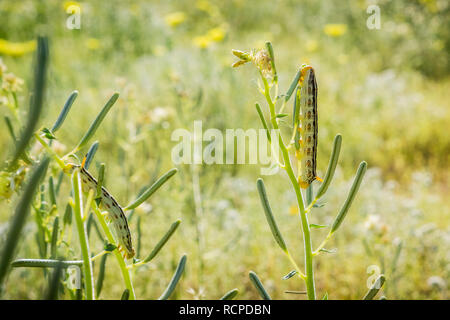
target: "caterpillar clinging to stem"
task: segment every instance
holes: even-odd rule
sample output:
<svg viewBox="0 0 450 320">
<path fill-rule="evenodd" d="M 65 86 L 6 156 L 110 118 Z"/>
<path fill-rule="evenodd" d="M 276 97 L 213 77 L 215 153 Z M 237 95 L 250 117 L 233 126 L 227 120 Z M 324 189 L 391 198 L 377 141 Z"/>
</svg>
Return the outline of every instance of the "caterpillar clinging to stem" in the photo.
<svg viewBox="0 0 450 320">
<path fill-rule="evenodd" d="M 101 186 L 101 191 L 99 195 L 100 203 L 100 207 L 108 212 L 108 217 L 112 224 L 119 243 L 119 250 L 124 251 L 124 255 L 127 259 L 131 259 L 135 254 L 132 243 L 131 233 L 128 224 L 127 218 L 122 208 L 114 198 L 107 190 L 105 187 Z M 80 168 L 80 174 L 83 192 L 87 193 L 91 189 L 96 192 L 98 185 L 97 180 L 88 172 L 84 166 L 86 160 L 86 156 L 82 162 L 81 166 L 73 164 L 71 164 L 71 169 Z"/>
<path fill-rule="evenodd" d="M 296 110 L 297 114 L 296 125 L 295 145 L 297 150 L 296 156 L 299 161 L 299 172 L 298 179 L 300 187 L 305 189 L 315 180 L 322 180 L 316 175 L 317 155 L 318 131 L 317 97 L 318 89 L 314 69 L 308 65 L 303 65 L 301 71 L 300 85 L 301 85 L 299 102 L 297 99 L 296 107 L 300 110 Z M 298 95 L 294 98 L 298 99 Z"/>
</svg>

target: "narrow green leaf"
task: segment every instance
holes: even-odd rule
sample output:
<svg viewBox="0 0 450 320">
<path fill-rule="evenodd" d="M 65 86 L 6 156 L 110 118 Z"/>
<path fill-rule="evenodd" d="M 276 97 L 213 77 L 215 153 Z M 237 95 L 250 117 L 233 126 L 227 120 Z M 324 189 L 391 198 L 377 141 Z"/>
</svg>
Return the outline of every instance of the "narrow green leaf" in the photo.
<svg viewBox="0 0 450 320">
<path fill-rule="evenodd" d="M 337 249 L 336 248 L 329 250 L 325 248 L 321 248 L 320 251 L 320 252 L 331 253 L 336 253 L 337 251 Z"/>
<path fill-rule="evenodd" d="M 72 209 L 69 203 L 68 205 L 67 203 L 64 215 L 63 220 L 64 225 L 71 225 L 72 221 Z"/>
<path fill-rule="evenodd" d="M 301 74 L 301 69 L 300 67 L 296 74 L 288 90 L 285 95 L 285 101 L 287 102 L 290 98 L 292 95 L 294 91 L 298 85 Z"/>
<path fill-rule="evenodd" d="M 284 113 L 280 114 L 278 114 L 277 113 L 276 118 L 283 118 L 288 116 L 288 114 Z"/>
<path fill-rule="evenodd" d="M 297 127 L 299 123 L 300 117 L 299 118 L 300 106 L 300 87 L 297 87 L 295 95 L 293 110 L 293 126 L 297 129 Z M 298 129 L 295 135 L 299 135 Z M 296 140 L 296 143 L 298 143 L 298 137 Z"/>
<path fill-rule="evenodd" d="M 173 234 L 177 229 L 181 222 L 181 219 L 179 219 L 173 223 L 172 224 L 169 229 L 166 233 L 160 240 L 157 244 L 153 249 L 149 255 L 145 258 L 144 263 L 147 263 L 153 259 L 159 252 L 171 237 Z"/>
<path fill-rule="evenodd" d="M 46 138 L 51 140 L 56 139 L 56 138 L 50 130 L 51 129 L 46 128 L 42 128 L 44 129 L 41 129 L 41 131 L 44 135 Z"/>
<path fill-rule="evenodd" d="M 382 287 L 384 285 L 385 279 L 385 277 L 382 273 L 377 279 L 373 285 L 368 291 L 364 297 L 363 296 L 363 300 L 373 300 L 373 299 Z"/>
<path fill-rule="evenodd" d="M 98 178 L 97 181 L 97 187 L 95 199 L 101 199 L 102 191 L 102 187 L 104 182 L 105 168 L 105 163 L 101 163 L 100 165 Z"/>
<path fill-rule="evenodd" d="M 364 175 L 367 168 L 367 164 L 364 160 L 359 166 L 355 177 L 349 193 L 343 205 L 332 226 L 330 233 L 335 232 L 339 227 L 343 221 L 356 195 Z"/>
<path fill-rule="evenodd" d="M 307 187 L 306 192 L 306 205 L 308 205 L 312 202 L 313 198 L 313 185 L 311 184 Z"/>
<path fill-rule="evenodd" d="M 51 258 L 55 258 L 56 257 L 57 249 L 57 243 L 59 232 L 59 217 L 56 217 L 53 224 L 53 228 L 51 242 Z"/>
<path fill-rule="evenodd" d="M 60 283 L 60 279 L 63 272 L 63 266 L 62 261 L 58 260 L 57 264 L 53 273 L 51 277 L 50 284 L 46 297 L 47 300 L 57 300 L 58 298 L 59 287 Z"/>
<path fill-rule="evenodd" d="M 50 202 L 51 206 L 56 205 L 56 193 L 54 184 L 52 175 L 49 177 L 48 188 Z"/>
<path fill-rule="evenodd" d="M 31 268 L 53 268 L 57 267 L 60 262 L 64 268 L 66 268 L 72 266 L 82 266 L 83 262 L 82 260 L 67 260 L 63 261 L 54 259 L 17 259 L 10 264 L 14 268 L 24 267 Z"/>
<path fill-rule="evenodd" d="M 259 104 L 257 103 L 255 103 L 255 105 L 256 109 L 261 121 L 264 128 L 266 132 L 269 143 L 271 141 L 271 137 L 269 131 L 266 120 L 265 121 L 264 115 Z"/>
<path fill-rule="evenodd" d="M 312 224 L 311 222 L 310 227 L 313 228 L 318 228 L 316 229 L 324 228 L 328 227 L 328 225 Z"/>
<path fill-rule="evenodd" d="M 30 112 L 29 110 L 27 121 L 19 139 L 16 145 L 15 153 L 9 167 L 13 168 L 16 162 L 25 150 L 30 140 L 33 135 L 39 120 L 41 114 L 45 91 L 46 85 L 46 75 L 49 57 L 48 45 L 48 41 L 46 37 L 38 37 L 37 41 L 36 64 L 34 78 L 33 92 L 30 99 Z"/>
<path fill-rule="evenodd" d="M 278 77 L 275 63 L 275 59 L 274 52 L 271 42 L 267 41 L 265 45 L 268 52 L 271 60 L 270 63 L 273 71 L 274 77 L 274 82 L 276 82 L 278 81 Z"/>
<path fill-rule="evenodd" d="M 328 294 L 326 291 L 322 299 L 323 300 L 328 300 Z"/>
<path fill-rule="evenodd" d="M 260 177 L 257 181 L 257 187 L 260 197 L 262 205 L 264 209 L 265 216 L 275 240 L 283 251 L 286 252 L 288 251 L 284 240 L 278 227 L 272 212 L 267 196 L 263 180 Z"/>
<path fill-rule="evenodd" d="M 136 253 L 136 258 L 138 258 L 140 257 L 141 245 L 141 238 L 142 234 L 141 229 L 141 216 L 139 215 L 137 219 L 137 226 L 136 224 L 137 232 L 137 236 Z"/>
<path fill-rule="evenodd" d="M 52 127 L 50 131 L 54 133 L 60 128 L 68 114 L 75 100 L 78 95 L 78 91 L 76 90 L 71 93 L 69 97 L 66 101 L 61 112 L 60 113 L 56 121 Z"/>
<path fill-rule="evenodd" d="M 296 270 L 293 270 L 291 271 L 286 275 L 282 277 L 282 280 L 286 280 L 291 278 L 298 273 Z"/>
<path fill-rule="evenodd" d="M 238 293 L 239 292 L 237 288 L 233 289 L 229 291 L 223 296 L 219 299 L 222 300 L 232 300 Z"/>
<path fill-rule="evenodd" d="M 8 116 L 4 116 L 4 119 L 6 123 L 8 130 L 9 133 L 15 145 L 16 141 L 16 136 L 14 132 L 13 126 L 9 117 Z"/>
<path fill-rule="evenodd" d="M 119 94 L 118 93 L 114 93 L 112 97 L 110 98 L 96 118 L 92 123 L 89 128 L 85 134 L 81 139 L 74 151 L 76 152 L 77 151 L 81 149 L 93 136 L 103 120 L 111 108 L 117 100 L 119 96 Z"/>
<path fill-rule="evenodd" d="M 249 275 L 250 279 L 253 284 L 262 298 L 265 300 L 271 300 L 271 298 L 270 296 L 265 289 L 263 285 L 258 277 L 255 272 L 251 271 L 250 270 Z"/>
<path fill-rule="evenodd" d="M 20 241 L 21 233 L 27 217 L 29 213 L 32 202 L 40 181 L 44 177 L 49 163 L 49 159 L 45 158 L 36 168 L 32 174 L 20 198 L 13 217 L 12 217 L 8 232 L 3 247 L 0 257 L 0 290 L 10 265 L 10 263 L 14 255 L 15 248 Z"/>
<path fill-rule="evenodd" d="M 140 196 L 125 208 L 125 210 L 129 210 L 133 209 L 137 207 L 145 201 L 156 191 L 166 182 L 174 175 L 178 172 L 178 169 L 174 168 L 167 172 L 161 177 L 150 187 Z"/>
<path fill-rule="evenodd" d="M 86 159 L 84 163 L 84 167 L 87 171 L 88 170 L 93 159 L 98 148 L 99 144 L 98 140 L 97 142 L 96 140 L 91 146 L 88 151 L 86 155 Z"/>
<path fill-rule="evenodd" d="M 114 244 L 108 243 L 104 246 L 104 250 L 108 252 L 111 252 L 117 248 Z"/>
<path fill-rule="evenodd" d="M 129 300 L 129 293 L 130 293 L 128 289 L 125 289 L 122 294 L 121 299 L 122 300 Z"/>
<path fill-rule="evenodd" d="M 180 260 L 178 265 L 172 278 L 168 286 L 161 296 L 157 299 L 160 300 L 166 300 L 170 297 L 174 290 L 184 271 L 185 266 L 187 258 L 186 254 L 184 254 Z"/>
<path fill-rule="evenodd" d="M 106 254 L 101 257 L 101 259 L 99 269 L 99 271 L 96 284 L 96 297 L 98 298 L 100 295 L 103 285 L 105 274 L 106 261 L 108 256 L 107 254 Z"/>
<path fill-rule="evenodd" d="M 339 134 L 337 134 L 334 139 L 332 152 L 330 158 L 327 170 L 323 181 L 320 186 L 316 196 L 317 200 L 318 199 L 324 195 L 328 188 L 334 176 L 335 171 L 339 157 L 341 146 L 342 140 L 342 136 Z"/>
</svg>

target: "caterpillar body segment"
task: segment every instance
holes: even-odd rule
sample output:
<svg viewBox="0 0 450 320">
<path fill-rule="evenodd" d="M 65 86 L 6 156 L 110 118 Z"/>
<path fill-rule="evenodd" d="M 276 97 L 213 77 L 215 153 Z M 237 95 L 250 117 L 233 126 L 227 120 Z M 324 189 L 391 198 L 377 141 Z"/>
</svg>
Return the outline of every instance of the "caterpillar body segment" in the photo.
<svg viewBox="0 0 450 320">
<path fill-rule="evenodd" d="M 314 70 L 311 66 L 303 66 L 301 72 L 301 76 L 300 81 L 301 85 L 300 96 L 299 117 L 296 138 L 296 147 L 298 146 L 296 154 L 299 162 L 299 174 L 298 178 L 301 188 L 307 188 L 317 177 L 316 171 L 317 159 L 318 124 L 317 103 L 317 91 L 318 93 L 317 83 Z"/>
</svg>

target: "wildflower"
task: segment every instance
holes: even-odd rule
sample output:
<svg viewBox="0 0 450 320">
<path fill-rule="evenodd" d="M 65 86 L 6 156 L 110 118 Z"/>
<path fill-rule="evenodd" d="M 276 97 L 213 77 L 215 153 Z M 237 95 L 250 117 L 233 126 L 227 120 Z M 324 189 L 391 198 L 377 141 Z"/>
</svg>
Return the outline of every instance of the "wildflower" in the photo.
<svg viewBox="0 0 450 320">
<path fill-rule="evenodd" d="M 34 51 L 36 47 L 36 41 L 34 40 L 23 42 L 11 42 L 7 40 L 3 39 L 0 39 L 0 54 L 2 54 L 16 57 L 21 56 L 27 53 Z"/>
<path fill-rule="evenodd" d="M 207 36 L 196 36 L 198 37 L 194 37 L 193 41 L 196 46 L 203 49 L 208 48 L 211 43 L 211 39 Z"/>
<path fill-rule="evenodd" d="M 100 41 L 98 39 L 94 38 L 88 38 L 86 41 L 86 47 L 91 50 L 95 50 L 99 48 L 100 46 Z"/>
<path fill-rule="evenodd" d="M 336 37 L 342 36 L 342 35 L 346 33 L 347 29 L 347 25 L 345 24 L 328 24 L 324 26 L 324 33 L 329 36 Z"/>
<path fill-rule="evenodd" d="M 74 6 L 76 6 L 80 8 L 81 8 L 81 4 L 79 2 L 73 1 L 66 1 L 63 3 L 63 7 L 66 12 L 67 12 L 67 10 Z"/>
<path fill-rule="evenodd" d="M 223 40 L 226 34 L 224 28 L 219 27 L 209 30 L 206 36 L 212 41 L 219 42 Z"/>
<path fill-rule="evenodd" d="M 429 287 L 435 288 L 442 289 L 446 288 L 446 281 L 442 278 L 438 276 L 432 276 L 428 278 L 427 283 Z"/>
<path fill-rule="evenodd" d="M 174 12 L 167 15 L 164 17 L 166 24 L 170 26 L 171 27 L 175 27 L 179 25 L 185 21 L 186 19 L 186 14 L 183 12 L 178 11 L 180 12 Z"/>
<path fill-rule="evenodd" d="M 4 74 L 3 79 L 2 85 L 2 89 L 9 92 L 16 92 L 21 91 L 24 80 L 18 77 L 11 73 L 6 73 L 8 74 Z"/>
<path fill-rule="evenodd" d="M 259 50 L 253 57 L 253 61 L 258 68 L 265 74 L 270 73 L 272 70 L 271 63 L 271 59 L 268 52 L 264 50 Z"/>
<path fill-rule="evenodd" d="M 291 205 L 289 208 L 289 214 L 292 215 L 297 215 L 298 213 L 298 206 L 296 205 Z"/>
</svg>

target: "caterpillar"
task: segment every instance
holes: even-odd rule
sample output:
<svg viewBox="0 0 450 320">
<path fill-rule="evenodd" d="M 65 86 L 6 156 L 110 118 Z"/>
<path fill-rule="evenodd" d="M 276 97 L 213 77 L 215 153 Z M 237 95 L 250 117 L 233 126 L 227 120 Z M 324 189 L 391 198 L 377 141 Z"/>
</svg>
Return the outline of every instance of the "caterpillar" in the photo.
<svg viewBox="0 0 450 320">
<path fill-rule="evenodd" d="M 301 188 L 306 189 L 315 179 L 322 180 L 316 176 L 317 154 L 318 130 L 317 96 L 318 90 L 314 69 L 308 65 L 303 65 L 301 71 L 300 86 L 301 84 L 300 94 L 299 119 L 297 125 L 296 142 L 297 152 L 296 154 L 299 161 L 299 170 L 298 181 Z"/>
<path fill-rule="evenodd" d="M 119 243 L 119 250 L 124 251 L 124 255 L 127 259 L 131 259 L 135 254 L 132 243 L 131 233 L 129 228 L 127 219 L 122 208 L 114 198 L 107 190 L 104 186 L 101 187 L 100 202 L 100 206 L 108 212 L 108 217 L 112 224 Z M 72 164 L 73 169 L 76 168 L 80 168 L 80 174 L 82 185 L 82 189 L 85 194 L 91 189 L 96 192 L 98 183 L 96 179 L 85 169 L 84 165 L 86 158 L 85 156 L 81 165 L 81 166 Z"/>
</svg>

